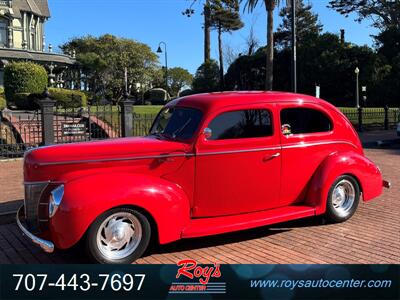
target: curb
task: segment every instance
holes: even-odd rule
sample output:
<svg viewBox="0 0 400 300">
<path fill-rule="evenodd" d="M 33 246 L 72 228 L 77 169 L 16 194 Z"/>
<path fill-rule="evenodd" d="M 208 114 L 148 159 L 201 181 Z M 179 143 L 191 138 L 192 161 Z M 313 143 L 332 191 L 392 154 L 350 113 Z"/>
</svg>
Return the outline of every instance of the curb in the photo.
<svg viewBox="0 0 400 300">
<path fill-rule="evenodd" d="M 368 142 L 362 143 L 362 145 L 364 148 L 373 147 L 385 147 L 393 145 L 398 144 L 400 143 L 400 139 L 393 139 L 389 140 L 380 140 Z"/>
</svg>

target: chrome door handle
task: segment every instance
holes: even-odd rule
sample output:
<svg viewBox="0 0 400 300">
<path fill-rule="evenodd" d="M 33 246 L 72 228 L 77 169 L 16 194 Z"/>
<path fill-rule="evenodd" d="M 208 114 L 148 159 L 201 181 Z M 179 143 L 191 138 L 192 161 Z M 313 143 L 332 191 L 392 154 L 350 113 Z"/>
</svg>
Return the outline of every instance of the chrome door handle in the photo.
<svg viewBox="0 0 400 300">
<path fill-rule="evenodd" d="M 272 155 L 265 156 L 263 159 L 264 162 L 271 160 L 280 156 L 282 154 L 279 152 L 277 153 L 276 153 Z"/>
</svg>

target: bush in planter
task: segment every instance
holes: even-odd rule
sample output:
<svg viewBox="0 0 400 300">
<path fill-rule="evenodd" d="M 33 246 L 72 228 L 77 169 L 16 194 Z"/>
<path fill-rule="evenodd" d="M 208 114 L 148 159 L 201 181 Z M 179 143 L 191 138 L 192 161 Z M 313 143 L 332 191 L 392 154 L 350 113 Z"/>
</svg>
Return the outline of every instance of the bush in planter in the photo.
<svg viewBox="0 0 400 300">
<path fill-rule="evenodd" d="M 170 97 L 167 91 L 163 89 L 159 88 L 156 88 L 149 90 L 144 93 L 144 100 L 146 104 L 160 105 L 161 104 L 162 105 L 169 101 L 170 99 Z"/>
<path fill-rule="evenodd" d="M 73 90 L 57 88 L 49 88 L 50 98 L 57 101 L 57 104 L 62 106 L 66 108 L 75 108 L 86 107 L 87 105 L 87 95 L 83 92 L 77 90 Z"/>
<path fill-rule="evenodd" d="M 29 62 L 15 62 L 5 66 L 4 73 L 4 79 L 5 95 L 8 102 L 16 102 L 15 96 L 16 97 L 21 104 L 21 96 L 16 96 L 17 94 L 39 94 L 43 93 L 47 86 L 48 80 L 48 76 L 45 68 L 39 65 Z"/>
</svg>

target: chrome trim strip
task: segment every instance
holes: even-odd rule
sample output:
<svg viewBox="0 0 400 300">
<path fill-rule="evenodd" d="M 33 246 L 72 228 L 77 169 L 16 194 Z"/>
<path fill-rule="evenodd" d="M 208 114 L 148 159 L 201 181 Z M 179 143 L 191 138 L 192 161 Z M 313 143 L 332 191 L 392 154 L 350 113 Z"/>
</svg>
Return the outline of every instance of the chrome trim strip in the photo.
<svg viewBox="0 0 400 300">
<path fill-rule="evenodd" d="M 40 238 L 34 235 L 25 228 L 22 224 L 19 217 L 20 217 L 20 213 L 24 206 L 21 206 L 18 210 L 16 217 L 16 221 L 19 228 L 25 236 L 29 239 L 34 243 L 40 246 L 44 251 L 48 253 L 52 253 L 54 250 L 54 244 L 51 242 Z"/>
<path fill-rule="evenodd" d="M 104 162 L 123 161 L 137 160 L 148 159 L 157 159 L 161 158 L 180 157 L 186 157 L 190 156 L 190 154 L 184 153 L 180 154 L 168 154 L 164 155 L 142 156 L 133 157 L 117 158 L 106 158 L 102 159 L 82 160 L 69 161 L 57 162 L 50 162 L 38 163 L 39 166 L 60 165 L 64 165 L 82 163 L 100 163 Z"/>
<path fill-rule="evenodd" d="M 207 152 L 194 154 L 194 153 L 171 154 L 159 155 L 142 156 L 119 158 L 90 159 L 88 160 L 79 160 L 56 162 L 48 162 L 38 163 L 39 166 L 64 165 L 84 163 L 95 163 L 127 161 L 132 161 L 146 159 L 158 159 L 176 157 L 206 156 L 211 155 L 229 154 L 242 153 L 257 152 L 273 150 L 277 150 L 295 148 L 301 148 L 313 146 L 333 144 L 347 144 L 357 148 L 357 146 L 352 143 L 345 141 L 330 141 L 326 142 L 319 142 L 302 144 L 298 144 L 283 146 L 277 146 L 264 148 L 260 148 L 239 150 L 225 151 Z"/>
<path fill-rule="evenodd" d="M 259 148 L 251 149 L 237 150 L 225 151 L 209 152 L 197 153 L 196 156 L 207 156 L 212 155 L 231 154 L 244 153 L 255 152 L 259 152 L 273 150 L 281 150 L 281 147 L 275 146 L 277 147 Z"/>
<path fill-rule="evenodd" d="M 297 143 L 292 145 L 287 145 L 282 147 L 283 149 L 298 148 L 303 148 L 313 146 L 325 145 L 334 144 L 346 144 L 351 146 L 355 148 L 357 148 L 357 146 L 350 142 L 346 141 L 327 141 L 325 142 L 321 142 L 307 143 L 301 144 Z"/>
<path fill-rule="evenodd" d="M 49 180 L 48 181 L 44 181 L 28 182 L 24 181 L 23 184 L 26 185 L 33 185 L 44 184 L 48 184 L 52 182 Z"/>
</svg>

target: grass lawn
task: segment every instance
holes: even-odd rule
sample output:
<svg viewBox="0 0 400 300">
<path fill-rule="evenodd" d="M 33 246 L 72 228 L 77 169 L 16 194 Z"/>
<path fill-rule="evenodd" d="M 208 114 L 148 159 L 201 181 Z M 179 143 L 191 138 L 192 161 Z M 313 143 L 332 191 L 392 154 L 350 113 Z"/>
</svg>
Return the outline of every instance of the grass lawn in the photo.
<svg viewBox="0 0 400 300">
<path fill-rule="evenodd" d="M 134 106 L 134 113 L 141 114 L 158 114 L 158 113 L 161 109 L 164 106 L 154 105 L 136 105 L 138 106 Z"/>
</svg>

